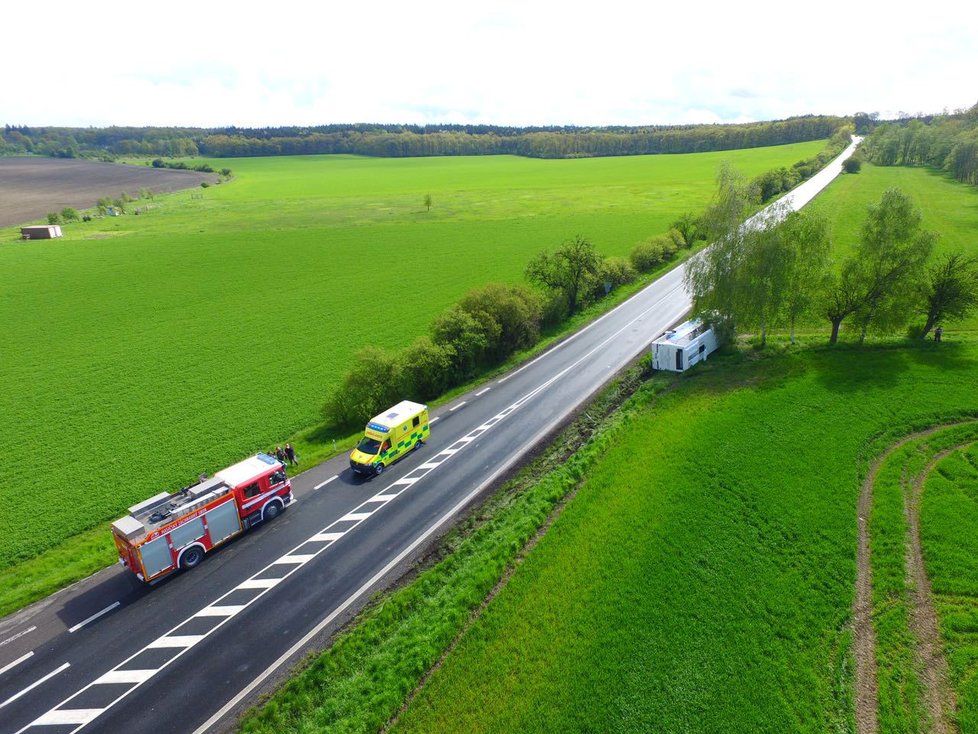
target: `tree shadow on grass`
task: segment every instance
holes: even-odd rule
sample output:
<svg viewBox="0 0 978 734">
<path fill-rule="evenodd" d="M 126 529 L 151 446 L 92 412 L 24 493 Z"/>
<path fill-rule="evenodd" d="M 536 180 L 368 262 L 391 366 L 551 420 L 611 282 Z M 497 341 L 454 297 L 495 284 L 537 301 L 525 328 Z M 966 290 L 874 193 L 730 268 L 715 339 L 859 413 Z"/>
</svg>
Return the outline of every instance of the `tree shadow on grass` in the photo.
<svg viewBox="0 0 978 734">
<path fill-rule="evenodd" d="M 961 342 L 947 341 L 937 344 L 932 341 L 918 341 L 906 350 L 908 359 L 916 364 L 938 367 L 950 371 L 975 371 L 978 375 L 978 360 L 974 355 L 974 350 L 969 350 L 966 344 Z"/>
<path fill-rule="evenodd" d="M 954 372 L 978 370 L 978 361 L 961 345 L 950 344 L 916 343 L 906 341 L 862 346 L 842 344 L 819 349 L 811 362 L 822 385 L 835 392 L 850 393 L 872 388 L 876 389 L 896 386 L 904 379 L 909 368 L 914 364 L 931 366 Z"/>
<path fill-rule="evenodd" d="M 685 386 L 685 391 L 699 391 L 716 395 L 740 389 L 765 390 L 777 389 L 803 370 L 798 361 L 775 350 L 767 351 L 725 347 L 687 372 L 672 375 L 677 387 Z"/>
</svg>

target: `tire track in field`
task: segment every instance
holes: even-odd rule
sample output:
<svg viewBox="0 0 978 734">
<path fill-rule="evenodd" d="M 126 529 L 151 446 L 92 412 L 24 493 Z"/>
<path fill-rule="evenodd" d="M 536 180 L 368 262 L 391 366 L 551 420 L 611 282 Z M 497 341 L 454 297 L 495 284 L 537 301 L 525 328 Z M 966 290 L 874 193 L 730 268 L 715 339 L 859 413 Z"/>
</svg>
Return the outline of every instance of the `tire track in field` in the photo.
<svg viewBox="0 0 978 734">
<path fill-rule="evenodd" d="M 878 693 L 876 673 L 876 647 L 872 616 L 873 611 L 869 524 L 873 501 L 873 490 L 880 467 L 897 450 L 911 441 L 960 424 L 942 424 L 904 436 L 874 459 L 861 487 L 857 508 L 857 525 L 858 529 L 856 590 L 852 607 L 853 646 L 855 661 L 855 715 L 858 734 L 878 734 Z"/>
<path fill-rule="evenodd" d="M 954 692 L 948 684 L 947 665 L 942 653 L 936 615 L 929 582 L 924 567 L 920 539 L 919 506 L 925 480 L 943 457 L 960 446 L 940 452 L 914 480 L 909 490 L 904 478 L 904 511 L 908 524 L 908 534 L 905 558 L 907 584 L 910 591 L 910 628 L 917 643 L 913 655 L 918 664 L 924 700 L 931 715 L 931 731 L 943 733 L 956 731 L 950 715 L 955 709 Z M 875 734 L 879 731 L 875 641 L 872 616 L 872 577 L 871 573 L 869 523 L 873 501 L 873 490 L 880 467 L 896 451 L 909 442 L 945 430 L 971 424 L 976 421 L 962 421 L 949 424 L 942 424 L 909 434 L 890 446 L 873 461 L 861 487 L 857 510 L 858 530 L 856 592 L 853 604 L 853 646 L 855 661 L 855 715 L 858 734 Z M 962 446 L 974 441 L 965 441 Z"/>
<path fill-rule="evenodd" d="M 931 587 L 924 563 L 920 531 L 920 505 L 925 483 L 938 464 L 950 453 L 974 442 L 967 441 L 938 452 L 908 487 L 904 484 L 904 505 L 909 534 L 906 551 L 906 575 L 910 599 L 909 622 L 916 644 L 914 655 L 922 687 L 923 699 L 930 717 L 930 733 L 943 734 L 959 731 L 952 717 L 957 708 L 955 692 L 949 683 L 948 666 L 942 650 L 938 620 Z"/>
</svg>

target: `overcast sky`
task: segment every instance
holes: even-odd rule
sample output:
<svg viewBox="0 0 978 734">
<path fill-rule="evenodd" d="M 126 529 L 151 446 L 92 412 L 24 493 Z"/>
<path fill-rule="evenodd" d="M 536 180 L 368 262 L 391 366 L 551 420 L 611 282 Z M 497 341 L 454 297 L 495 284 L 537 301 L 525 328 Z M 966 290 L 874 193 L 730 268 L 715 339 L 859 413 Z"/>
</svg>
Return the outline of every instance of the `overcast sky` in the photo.
<svg viewBox="0 0 978 734">
<path fill-rule="evenodd" d="M 499 0 L 477 4 L 458 0 L 307 2 L 230 3 L 211 0 L 92 4 L 42 1 L 8 3 L 2 14 L 0 124 L 83 126 L 133 125 L 137 126 L 254 127 L 361 122 L 396 123 L 482 123 L 504 125 L 623 125 L 734 122 L 777 119 L 801 114 L 929 113 L 966 108 L 978 103 L 978 11 L 974 2 L 930 0 L 907 9 L 893 3 L 828 0 L 820 3 L 617 0 L 565 1 Z"/>
</svg>

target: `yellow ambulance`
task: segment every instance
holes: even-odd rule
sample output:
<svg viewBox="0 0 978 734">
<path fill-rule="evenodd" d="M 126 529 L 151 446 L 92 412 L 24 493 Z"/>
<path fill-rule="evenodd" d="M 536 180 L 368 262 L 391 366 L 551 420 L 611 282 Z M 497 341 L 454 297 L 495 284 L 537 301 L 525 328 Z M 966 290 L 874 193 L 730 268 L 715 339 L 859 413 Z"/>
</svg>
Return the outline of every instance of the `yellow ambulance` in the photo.
<svg viewBox="0 0 978 734">
<path fill-rule="evenodd" d="M 350 455 L 350 466 L 358 474 L 371 476 L 381 474 L 385 468 L 411 451 L 420 448 L 430 435 L 428 408 L 424 405 L 405 400 L 376 416 L 367 424 L 364 436 Z"/>
</svg>

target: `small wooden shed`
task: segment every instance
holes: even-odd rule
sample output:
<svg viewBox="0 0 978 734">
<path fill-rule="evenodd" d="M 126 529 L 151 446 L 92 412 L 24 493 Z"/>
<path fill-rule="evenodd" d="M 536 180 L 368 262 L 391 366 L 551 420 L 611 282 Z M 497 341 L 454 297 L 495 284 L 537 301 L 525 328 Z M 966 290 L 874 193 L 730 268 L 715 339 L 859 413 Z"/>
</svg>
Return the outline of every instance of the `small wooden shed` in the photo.
<svg viewBox="0 0 978 734">
<path fill-rule="evenodd" d="M 36 225 L 32 226 L 26 226 L 21 228 L 21 235 L 23 239 L 50 239 L 63 236 L 60 225 Z"/>
</svg>

